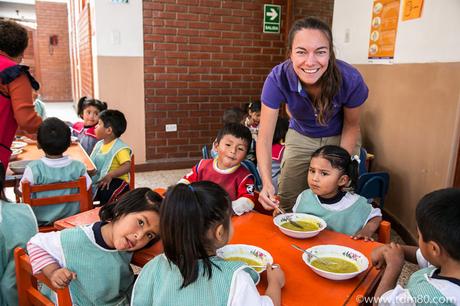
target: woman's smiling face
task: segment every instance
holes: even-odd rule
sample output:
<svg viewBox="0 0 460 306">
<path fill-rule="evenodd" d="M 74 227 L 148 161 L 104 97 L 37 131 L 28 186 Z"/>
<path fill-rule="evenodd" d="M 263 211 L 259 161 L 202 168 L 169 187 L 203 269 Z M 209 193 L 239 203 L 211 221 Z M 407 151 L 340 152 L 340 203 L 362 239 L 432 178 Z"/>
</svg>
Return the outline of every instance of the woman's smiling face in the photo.
<svg viewBox="0 0 460 306">
<path fill-rule="evenodd" d="M 291 48 L 290 58 L 293 64 L 294 70 L 303 85 L 308 88 L 310 86 L 315 85 L 325 72 L 328 67 L 330 56 L 330 46 L 329 41 L 325 34 L 322 31 L 314 29 L 302 29 L 295 34 Z"/>
</svg>

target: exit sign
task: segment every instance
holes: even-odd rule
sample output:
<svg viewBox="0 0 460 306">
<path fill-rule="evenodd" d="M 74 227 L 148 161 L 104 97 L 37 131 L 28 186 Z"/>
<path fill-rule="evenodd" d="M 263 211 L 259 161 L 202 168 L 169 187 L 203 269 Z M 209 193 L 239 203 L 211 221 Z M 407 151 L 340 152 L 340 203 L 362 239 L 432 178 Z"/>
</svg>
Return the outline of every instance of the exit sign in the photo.
<svg viewBox="0 0 460 306">
<path fill-rule="evenodd" d="M 264 7 L 264 17 L 263 32 L 266 33 L 280 33 L 280 28 L 281 10 L 281 6 L 279 5 L 265 4 Z"/>
</svg>

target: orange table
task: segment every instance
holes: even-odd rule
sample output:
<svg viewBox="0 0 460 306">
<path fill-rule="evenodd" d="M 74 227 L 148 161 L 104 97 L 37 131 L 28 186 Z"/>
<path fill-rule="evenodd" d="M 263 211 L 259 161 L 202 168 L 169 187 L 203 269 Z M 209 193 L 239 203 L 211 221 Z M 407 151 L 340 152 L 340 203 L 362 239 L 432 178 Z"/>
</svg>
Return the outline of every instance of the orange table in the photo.
<svg viewBox="0 0 460 306">
<path fill-rule="evenodd" d="M 365 242 L 361 240 L 353 240 L 347 235 L 325 230 L 315 237 L 303 240 L 287 237 L 278 230 L 273 223 L 272 217 L 256 213 L 249 213 L 242 216 L 232 218 L 234 229 L 234 235 L 230 243 L 241 243 L 259 246 L 271 253 L 276 263 L 280 264 L 285 273 L 286 283 L 282 293 L 282 305 L 288 306 L 303 305 L 344 305 L 345 300 L 347 305 L 357 305 L 360 296 L 367 296 L 376 286 L 380 278 L 380 272 L 373 268 L 369 268 L 369 273 L 365 272 L 350 280 L 340 281 L 333 281 L 320 277 L 307 267 L 303 261 L 301 252 L 292 248 L 290 244 L 294 243 L 304 248 L 324 244 L 338 244 L 358 250 L 369 258 L 372 249 L 380 244 L 376 242 Z M 83 224 L 88 224 L 98 220 L 98 208 L 54 222 L 54 226 L 59 229 L 72 227 Z M 133 259 L 133 263 L 140 266 L 144 265 L 151 259 L 162 252 L 162 244 L 158 243 L 150 248 L 135 252 Z M 259 292 L 264 293 L 266 286 L 266 278 L 262 276 L 262 280 L 258 286 Z"/>
</svg>

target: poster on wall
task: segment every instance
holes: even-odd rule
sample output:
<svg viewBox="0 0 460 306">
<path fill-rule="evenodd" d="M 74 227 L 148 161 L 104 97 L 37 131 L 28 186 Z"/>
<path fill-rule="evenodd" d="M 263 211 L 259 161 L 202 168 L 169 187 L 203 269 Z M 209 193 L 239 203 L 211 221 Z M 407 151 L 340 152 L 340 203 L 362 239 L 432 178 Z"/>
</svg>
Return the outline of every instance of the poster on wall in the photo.
<svg viewBox="0 0 460 306">
<path fill-rule="evenodd" d="M 421 16 L 423 5 L 424 0 L 404 0 L 403 7 L 402 21 L 403 21 L 420 18 Z"/>
<path fill-rule="evenodd" d="M 372 10 L 372 16 L 369 42 L 368 57 L 370 61 L 378 60 L 378 62 L 385 61 L 390 63 L 393 61 L 394 55 L 396 38 L 399 16 L 400 0 L 374 0 Z"/>
</svg>

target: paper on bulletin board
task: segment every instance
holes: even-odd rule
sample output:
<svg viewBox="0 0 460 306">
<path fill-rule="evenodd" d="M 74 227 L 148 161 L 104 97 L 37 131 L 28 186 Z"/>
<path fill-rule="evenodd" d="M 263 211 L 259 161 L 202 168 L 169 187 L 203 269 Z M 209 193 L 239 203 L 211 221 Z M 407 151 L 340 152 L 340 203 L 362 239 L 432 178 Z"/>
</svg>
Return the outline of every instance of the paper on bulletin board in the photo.
<svg viewBox="0 0 460 306">
<path fill-rule="evenodd" d="M 403 21 L 420 18 L 421 16 L 423 5 L 424 0 L 404 0 L 403 7 L 402 21 Z"/>
<path fill-rule="evenodd" d="M 396 37 L 398 25 L 399 16 L 400 0 L 374 0 L 372 11 L 372 16 L 368 54 L 368 59 L 372 61 L 377 59 L 380 64 L 381 60 L 391 63 L 394 57 Z"/>
</svg>

